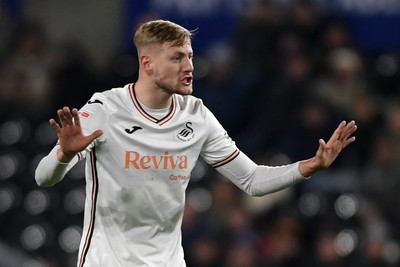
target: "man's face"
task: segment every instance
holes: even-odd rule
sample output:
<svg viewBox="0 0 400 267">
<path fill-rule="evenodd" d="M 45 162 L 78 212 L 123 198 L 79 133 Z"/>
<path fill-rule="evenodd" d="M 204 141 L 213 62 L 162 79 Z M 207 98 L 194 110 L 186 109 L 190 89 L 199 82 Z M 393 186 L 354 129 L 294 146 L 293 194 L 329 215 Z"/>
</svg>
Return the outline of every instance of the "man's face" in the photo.
<svg viewBox="0 0 400 267">
<path fill-rule="evenodd" d="M 159 45 L 157 51 L 152 58 L 152 75 L 154 83 L 161 89 L 168 93 L 173 94 L 175 93 L 183 95 L 188 95 L 192 93 L 193 71 L 194 69 L 192 60 L 193 56 L 193 52 L 190 41 L 189 41 L 182 46 L 172 46 L 168 43 L 166 43 Z"/>
</svg>

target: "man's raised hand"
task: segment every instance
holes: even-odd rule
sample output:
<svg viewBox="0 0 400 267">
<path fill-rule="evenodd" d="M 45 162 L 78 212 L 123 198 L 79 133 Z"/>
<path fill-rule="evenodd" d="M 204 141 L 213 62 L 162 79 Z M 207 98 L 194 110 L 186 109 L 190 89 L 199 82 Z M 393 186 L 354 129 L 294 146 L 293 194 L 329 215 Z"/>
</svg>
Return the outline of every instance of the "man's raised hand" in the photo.
<svg viewBox="0 0 400 267">
<path fill-rule="evenodd" d="M 60 147 L 57 152 L 57 156 L 60 162 L 68 162 L 79 152 L 83 151 L 93 140 L 97 138 L 103 134 L 102 130 L 97 130 L 91 134 L 87 136 L 84 135 L 81 126 L 78 111 L 75 107 L 71 111 L 69 107 L 65 107 L 58 110 L 57 113 L 61 126 L 53 119 L 48 120 L 58 136 Z"/>
<path fill-rule="evenodd" d="M 299 170 L 303 176 L 307 177 L 312 175 L 317 171 L 329 167 L 343 149 L 355 141 L 355 137 L 351 135 L 356 131 L 357 127 L 354 121 L 350 121 L 348 124 L 346 121 L 342 121 L 327 142 L 322 139 L 319 140 L 319 147 L 317 151 L 315 156 L 311 159 L 300 162 L 299 166 Z"/>
</svg>

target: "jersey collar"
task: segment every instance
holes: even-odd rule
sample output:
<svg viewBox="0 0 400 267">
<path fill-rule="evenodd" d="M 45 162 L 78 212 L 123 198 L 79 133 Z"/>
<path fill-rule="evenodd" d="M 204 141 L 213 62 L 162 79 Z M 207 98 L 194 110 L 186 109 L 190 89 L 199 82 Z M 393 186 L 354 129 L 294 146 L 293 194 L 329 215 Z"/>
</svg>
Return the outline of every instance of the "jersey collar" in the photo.
<svg viewBox="0 0 400 267">
<path fill-rule="evenodd" d="M 129 84 L 129 91 L 131 99 L 135 107 L 143 117 L 161 126 L 170 120 L 171 120 L 174 115 L 176 111 L 176 104 L 175 95 L 173 95 L 172 100 L 171 108 L 169 113 L 163 118 L 161 119 L 157 119 L 152 116 L 145 111 L 140 104 L 136 96 L 134 89 L 134 84 L 132 83 L 133 84 Z"/>
</svg>

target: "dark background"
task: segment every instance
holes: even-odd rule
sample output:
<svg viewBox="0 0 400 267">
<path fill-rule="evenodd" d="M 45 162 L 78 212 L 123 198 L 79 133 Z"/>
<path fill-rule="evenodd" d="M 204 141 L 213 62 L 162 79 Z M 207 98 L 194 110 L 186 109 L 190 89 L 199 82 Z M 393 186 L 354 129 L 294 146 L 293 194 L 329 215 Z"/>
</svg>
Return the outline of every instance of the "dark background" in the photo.
<svg viewBox="0 0 400 267">
<path fill-rule="evenodd" d="M 396 0 L 317 0 L 311 1 L 275 0 L 154 0 L 142 1 L 112 0 L 65 1 L 0 0 L 0 267 L 69 267 L 75 265 L 82 228 L 83 206 L 85 195 L 83 165 L 79 164 L 54 188 L 39 188 L 34 181 L 34 171 L 39 161 L 55 145 L 56 137 L 47 121 L 63 106 L 80 107 L 95 93 L 135 81 L 137 73 L 137 57 L 132 41 L 132 35 L 138 23 L 153 18 L 169 19 L 197 32 L 193 40 L 195 72 L 194 91 L 215 114 L 242 151 L 259 164 L 278 165 L 312 157 L 317 149 L 319 137 L 327 140 L 341 120 L 357 120 L 357 141 L 344 151 L 332 166 L 304 182 L 283 191 L 259 198 L 248 197 L 200 160 L 194 171 L 188 189 L 183 230 L 183 242 L 188 267 L 259 267 L 350 266 L 375 267 L 398 266 L 400 262 L 399 204 L 400 172 L 400 56 L 400 2 Z"/>
</svg>

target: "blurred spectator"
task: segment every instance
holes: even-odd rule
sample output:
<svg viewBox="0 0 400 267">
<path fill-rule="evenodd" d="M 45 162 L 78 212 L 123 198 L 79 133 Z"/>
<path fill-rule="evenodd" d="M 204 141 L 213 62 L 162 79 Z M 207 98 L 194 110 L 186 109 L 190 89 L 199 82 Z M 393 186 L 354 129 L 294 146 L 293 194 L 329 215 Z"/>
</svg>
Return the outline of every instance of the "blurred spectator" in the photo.
<svg viewBox="0 0 400 267">
<path fill-rule="evenodd" d="M 338 17 L 325 17 L 325 19 L 321 21 L 317 39 L 316 44 L 315 59 L 317 63 L 318 68 L 322 71 L 326 71 L 326 58 L 334 51 L 340 49 L 356 49 L 351 35 L 347 24 L 344 18 Z"/>
<path fill-rule="evenodd" d="M 318 78 L 314 86 L 314 94 L 326 103 L 327 105 L 346 118 L 350 118 L 355 101 L 359 96 L 367 93 L 368 91 L 367 84 L 362 72 L 363 64 L 359 55 L 353 50 L 341 48 L 333 51 L 329 54 L 328 63 L 329 68 L 327 73 Z"/>
<path fill-rule="evenodd" d="M 303 156 L 310 156 L 314 154 L 313 149 L 318 148 L 318 140 L 321 138 L 325 139 L 329 137 L 329 129 L 333 129 L 338 120 L 335 113 L 332 112 L 324 103 L 317 99 L 311 98 L 299 106 L 294 115 L 292 124 L 287 132 L 281 136 L 281 150 L 285 153 L 293 160 L 301 158 Z M 341 159 L 338 159 L 333 168 L 340 165 Z M 344 153 L 341 158 L 345 155 Z"/>
<path fill-rule="evenodd" d="M 17 30 L 14 37 L 16 41 L 12 51 L 9 51 L 10 55 L 1 71 L 0 88 L 0 103 L 3 107 L 7 106 L 16 112 L 21 112 L 26 116 L 30 118 L 40 118 L 43 114 L 47 114 L 50 100 L 52 96 L 51 91 L 50 80 L 48 72 L 48 54 L 46 48 L 46 40 L 39 26 L 23 23 Z"/>
<path fill-rule="evenodd" d="M 400 167 L 399 163 L 400 159 L 400 126 L 398 119 L 400 118 L 400 106 L 395 104 L 389 108 L 386 119 L 386 128 L 381 129 L 381 133 L 377 135 L 372 145 L 372 150 L 369 156 L 368 163 L 365 168 L 363 173 L 362 187 L 364 194 L 370 197 L 381 209 L 387 218 L 394 222 L 400 220 L 400 214 L 391 210 L 395 206 L 400 205 L 400 199 L 397 194 L 400 189 Z"/>
<path fill-rule="evenodd" d="M 272 73 L 268 73 L 274 70 L 276 59 L 274 56 L 275 44 L 275 40 L 280 28 L 280 16 L 279 11 L 274 4 L 273 1 L 267 0 L 256 0 L 251 8 L 245 12 L 239 22 L 239 26 L 237 27 L 233 42 L 235 54 L 238 60 L 241 69 L 253 68 L 268 75 L 273 75 Z M 258 40 L 256 41 L 248 41 L 250 40 Z"/>
<path fill-rule="evenodd" d="M 398 99 L 400 80 L 398 51 L 367 53 L 357 47 L 345 18 L 321 12 L 312 0 L 254 0 L 234 25 L 232 40 L 215 43 L 203 54 L 194 53 L 195 81 L 194 95 L 202 98 L 244 152 L 271 166 L 311 156 L 318 145 L 318 138 L 325 139 L 340 119 L 355 119 L 358 126 L 355 143 L 337 160 L 332 168 L 304 183 L 287 190 L 261 198 L 250 198 L 219 177 L 212 168 L 206 167 L 204 178 L 193 179 L 188 187 L 184 219 L 182 229 L 187 267 L 285 267 L 335 267 L 339 266 L 394 267 L 400 264 L 400 214 L 396 209 L 400 204 L 400 105 Z M 25 206 L 30 192 L 36 189 L 32 172 L 41 156 L 55 141 L 45 125 L 57 108 L 66 105 L 79 107 L 96 91 L 134 81 L 137 70 L 137 57 L 124 51 L 116 51 L 109 68 L 101 72 L 94 68 L 79 40 L 68 40 L 54 45 L 40 26 L 25 21 L 24 1 L 6 1 L 11 5 L 17 4 L 19 12 L 12 12 L 3 1 L 0 5 L 0 223 L 0 266 L 71 267 L 78 251 L 64 246 L 73 244 L 73 235 L 66 235 L 65 244 L 61 245 L 61 234 L 70 224 L 79 229 L 82 213 L 69 214 L 64 203 L 80 203 L 84 195 L 71 200 L 71 191 L 81 186 L 83 173 L 66 178 L 60 188 L 44 190 L 54 205 L 39 215 L 30 215 Z M 21 240 L 28 226 L 36 223 L 45 225 L 46 242 L 40 248 L 28 250 Z M 357 213 L 350 218 L 340 218 L 335 209 L 335 199 L 349 191 L 359 197 Z M 354 233 L 353 247 L 346 255 L 339 245 L 339 238 L 344 229 Z M 157 15 L 145 14 L 140 20 Z M 350 209 L 352 205 L 348 204 L 341 208 Z"/>
<path fill-rule="evenodd" d="M 226 262 L 223 266 L 226 267 L 261 267 L 262 265 L 260 264 L 253 246 L 252 246 L 248 244 L 235 244 L 228 248 L 228 251 L 229 249 L 225 263 Z"/>
<path fill-rule="evenodd" d="M 351 166 L 354 168 L 363 168 L 369 164 L 370 156 L 374 154 L 372 145 L 381 133 L 384 127 L 384 122 L 382 114 L 381 105 L 377 100 L 376 96 L 370 93 L 366 93 L 355 96 L 353 100 L 352 107 L 349 113 L 349 117 L 357 121 L 357 142 L 351 151 L 348 151 L 347 155 L 347 159 L 351 161 Z"/>
<path fill-rule="evenodd" d="M 320 15 L 313 4 L 308 0 L 297 0 L 290 6 L 285 18 L 284 23 L 288 29 L 294 33 L 298 34 L 304 43 L 303 49 L 307 49 L 307 52 L 310 52 L 314 50 L 318 47 L 317 44 L 318 35 L 321 30 L 321 22 Z"/>
<path fill-rule="evenodd" d="M 226 227 L 231 234 L 229 235 L 231 236 L 228 248 L 229 253 L 227 257 L 228 261 L 233 265 L 235 261 L 240 266 L 250 266 L 254 265 L 257 261 L 256 254 L 254 251 L 256 249 L 255 245 L 258 239 L 258 237 L 254 230 L 251 218 L 249 213 L 244 208 L 241 204 L 235 208 L 231 209 L 226 219 Z M 233 255 L 235 250 L 240 254 L 235 257 L 234 255 Z M 248 252 L 253 251 L 253 254 Z M 236 260 L 232 259 L 235 258 Z"/>
<path fill-rule="evenodd" d="M 272 223 L 272 225 L 268 231 L 264 233 L 258 245 L 262 259 L 263 266 L 282 267 L 289 267 L 305 266 L 301 256 L 302 254 L 301 250 L 302 250 L 300 239 L 301 227 L 297 219 L 291 216 L 278 216 Z"/>
<path fill-rule="evenodd" d="M 334 246 L 335 242 L 335 234 L 329 231 L 323 231 L 319 236 L 315 243 L 316 248 L 314 257 L 315 263 L 314 263 L 316 267 L 330 267 L 345 266 L 341 257 L 337 254 Z"/>
<path fill-rule="evenodd" d="M 382 267 L 391 266 L 390 257 L 385 251 L 385 247 L 391 242 L 390 238 L 393 234 L 387 222 L 380 212 L 377 208 L 377 203 L 372 202 L 367 199 L 364 203 L 359 215 L 361 219 L 363 229 L 365 232 L 365 240 L 362 249 L 362 251 L 365 257 L 362 261 L 363 266 L 370 267 Z"/>
<path fill-rule="evenodd" d="M 10 44 L 10 38 L 12 26 L 12 20 L 9 15 L 6 11 L 1 2 L 0 5 L 0 35 L 1 39 L 0 46 L 0 64 L 3 64 L 3 61 L 6 56 L 8 48 Z"/>
<path fill-rule="evenodd" d="M 204 76 L 197 80 L 194 89 L 194 95 L 202 99 L 207 106 L 215 115 L 228 132 L 232 138 L 239 139 L 241 134 L 246 131 L 249 120 L 251 109 L 253 105 L 254 95 L 263 80 L 263 78 L 258 71 L 252 68 L 243 68 L 229 45 L 221 43 L 211 47 L 204 57 L 203 68 L 206 68 Z M 246 142 L 242 146 L 245 151 Z"/>
<path fill-rule="evenodd" d="M 93 93 L 101 90 L 95 80 L 99 80 L 99 77 L 95 77 L 90 68 L 90 62 L 87 57 L 83 48 L 77 42 L 73 42 L 69 43 L 64 43 L 62 46 L 55 48 L 52 56 L 51 67 L 51 76 L 53 83 L 55 93 L 54 94 L 52 108 L 54 112 L 59 108 L 66 106 L 81 108 L 84 104 L 81 99 L 89 99 L 93 94 Z"/>
<path fill-rule="evenodd" d="M 299 111 L 308 100 L 310 96 L 311 86 L 311 80 L 313 68 L 312 64 L 308 58 L 301 54 L 295 53 L 284 57 L 280 71 L 280 75 L 276 76 L 275 79 L 258 90 L 258 94 L 253 96 L 252 114 L 259 114 L 255 116 L 250 116 L 251 119 L 248 131 L 260 138 L 258 139 L 247 137 L 250 141 L 256 142 L 253 146 L 252 154 L 261 154 L 268 150 L 274 149 L 281 150 L 283 139 L 282 133 L 286 133 L 290 132 L 294 125 L 298 126 L 298 115 Z M 260 117 L 263 118 L 261 123 Z"/>
</svg>

